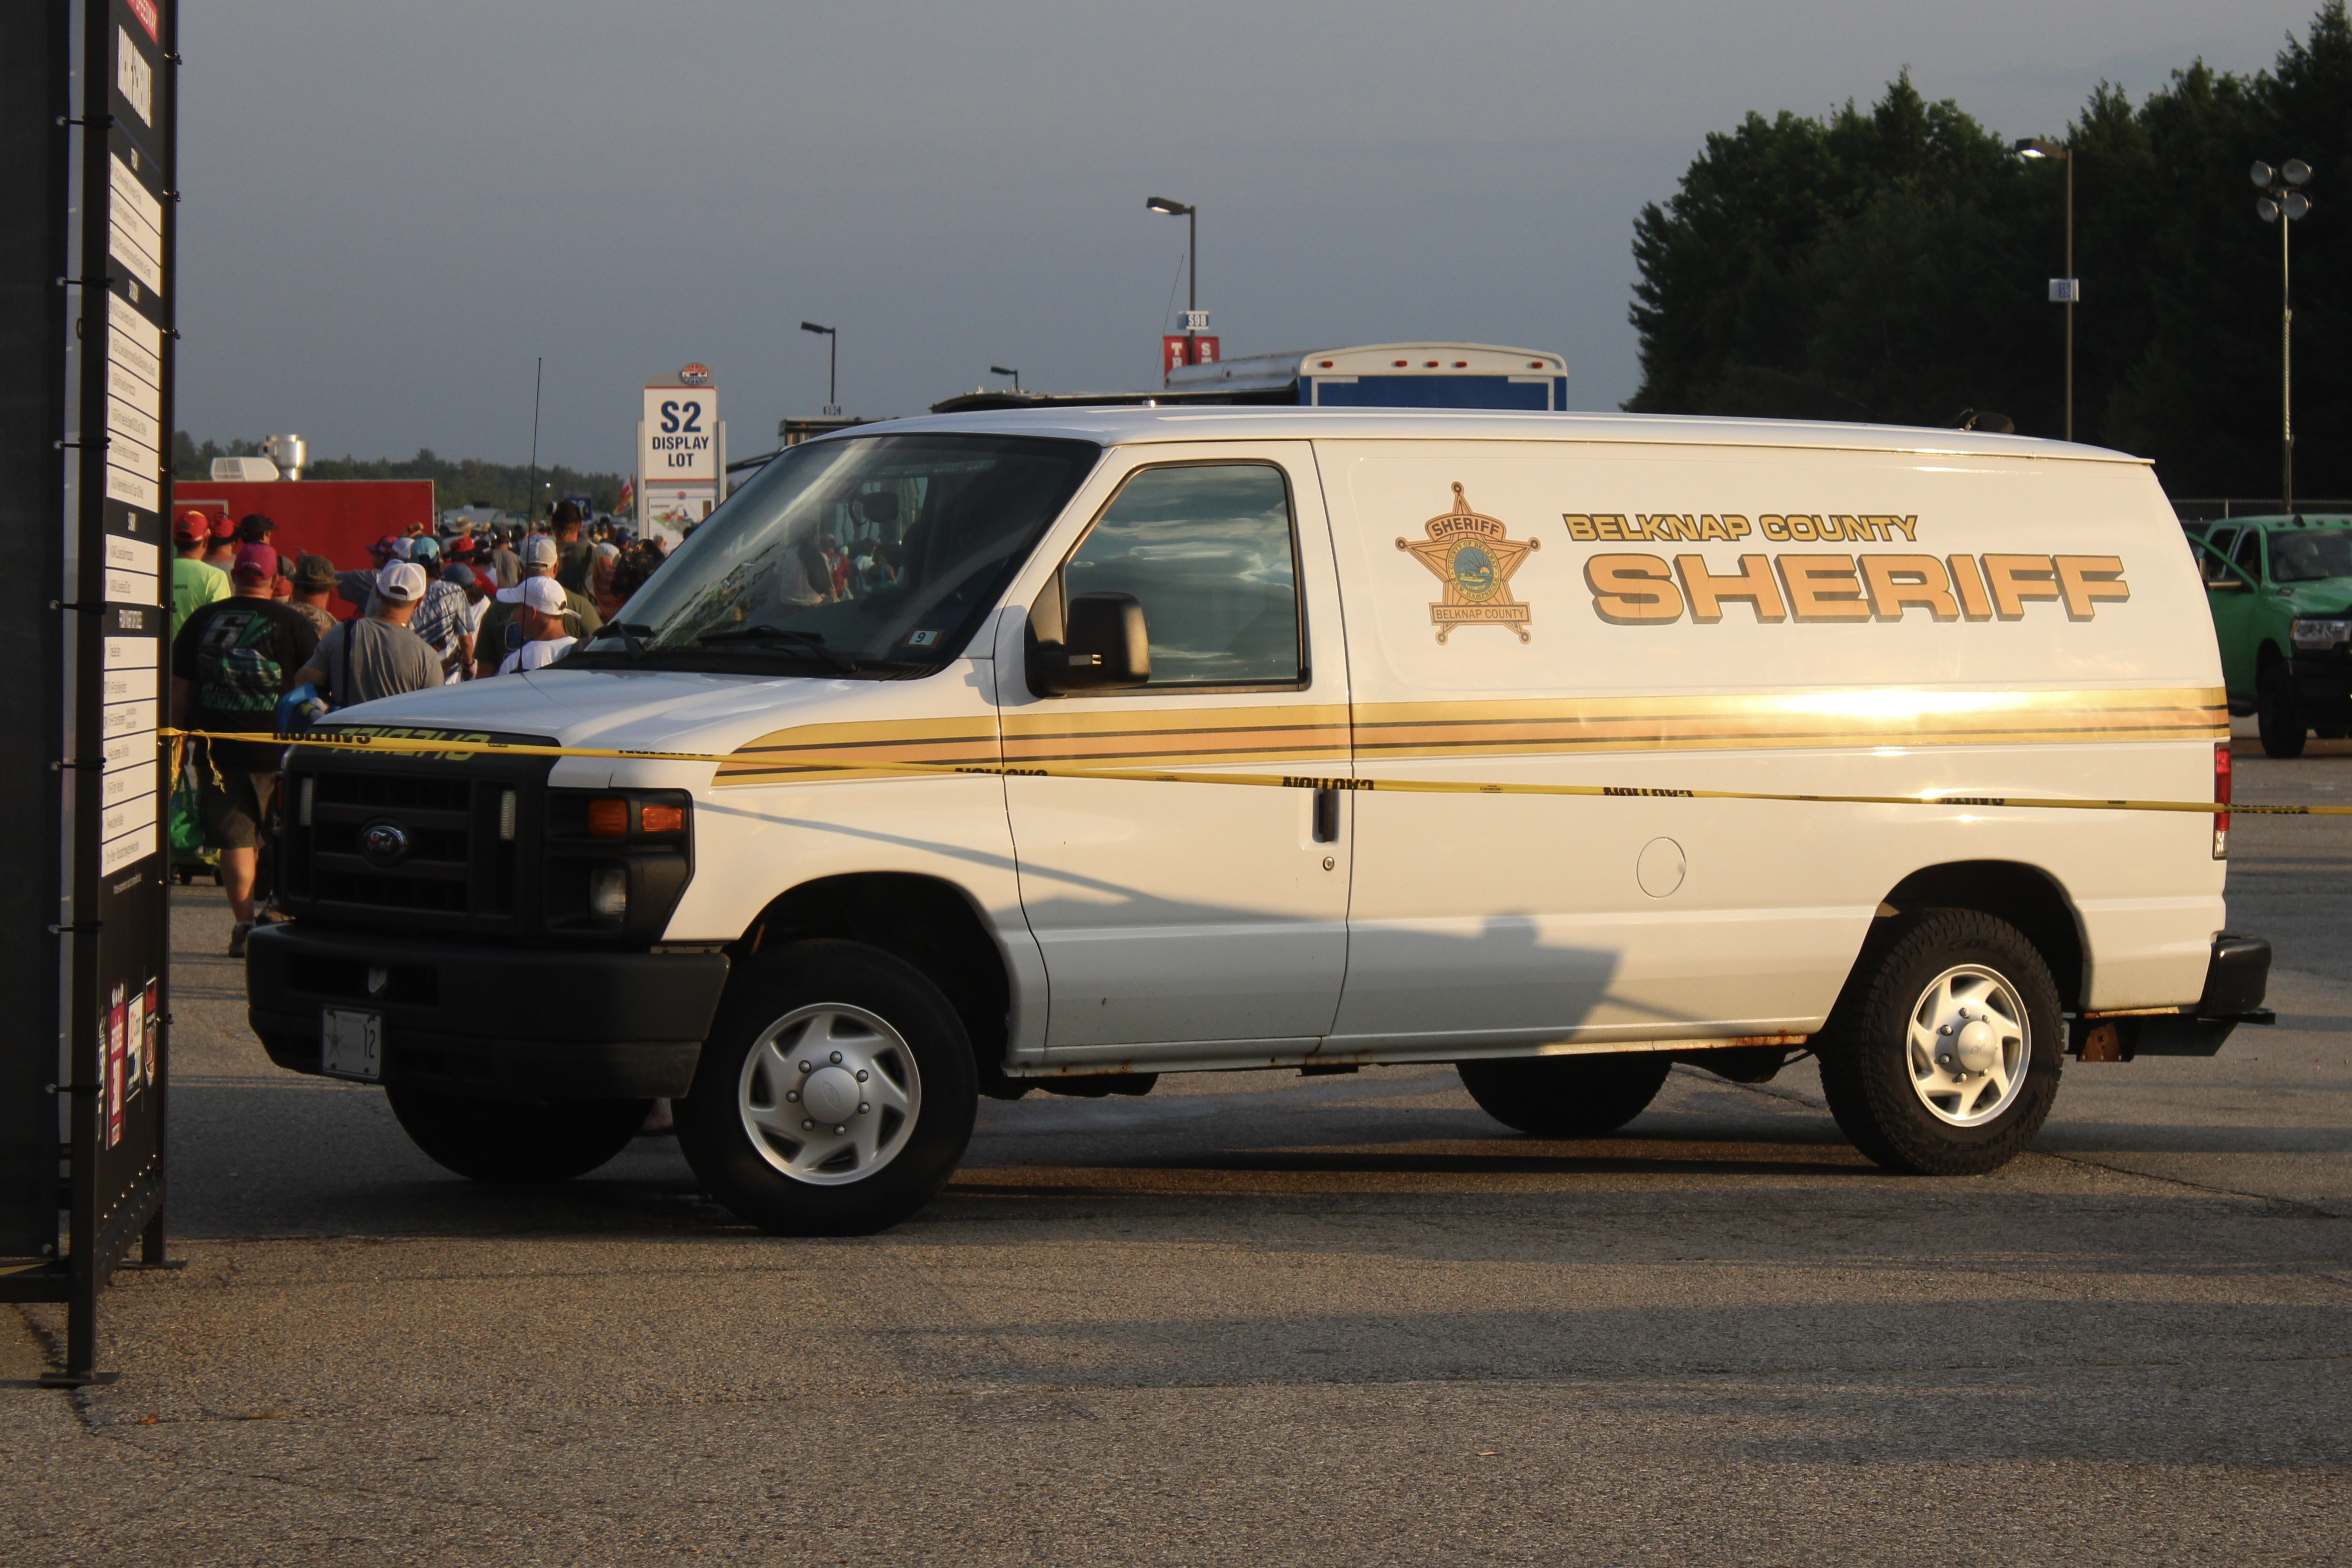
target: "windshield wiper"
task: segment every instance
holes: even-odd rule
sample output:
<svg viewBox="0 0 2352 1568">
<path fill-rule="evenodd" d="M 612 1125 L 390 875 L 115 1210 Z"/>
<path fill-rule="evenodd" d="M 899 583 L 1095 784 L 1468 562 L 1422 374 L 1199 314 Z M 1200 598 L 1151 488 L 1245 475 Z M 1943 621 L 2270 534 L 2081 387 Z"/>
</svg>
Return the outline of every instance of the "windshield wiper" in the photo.
<svg viewBox="0 0 2352 1568">
<path fill-rule="evenodd" d="M 826 662 L 837 674 L 856 674 L 858 667 L 855 660 L 826 647 L 821 635 L 803 630 L 779 627 L 762 623 L 706 634 L 696 639 L 698 647 L 721 642 L 764 643 L 804 649 Z"/>
<path fill-rule="evenodd" d="M 616 633 L 623 641 L 629 656 L 633 660 L 643 661 L 650 648 L 646 639 L 655 629 L 643 624 L 613 621 L 604 623 L 592 642 L 601 640 L 605 633 Z"/>
</svg>

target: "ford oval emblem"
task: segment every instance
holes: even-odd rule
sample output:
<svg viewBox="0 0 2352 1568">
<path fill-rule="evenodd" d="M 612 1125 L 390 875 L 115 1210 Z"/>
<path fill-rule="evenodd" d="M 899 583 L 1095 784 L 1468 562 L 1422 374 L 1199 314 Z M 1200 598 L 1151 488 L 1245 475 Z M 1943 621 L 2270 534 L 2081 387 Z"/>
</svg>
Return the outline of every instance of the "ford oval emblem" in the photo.
<svg viewBox="0 0 2352 1568">
<path fill-rule="evenodd" d="M 406 858 L 411 847 L 408 834 L 402 825 L 390 821 L 378 821 L 364 827 L 359 837 L 362 857 L 374 865 L 386 868 L 397 865 Z"/>
</svg>

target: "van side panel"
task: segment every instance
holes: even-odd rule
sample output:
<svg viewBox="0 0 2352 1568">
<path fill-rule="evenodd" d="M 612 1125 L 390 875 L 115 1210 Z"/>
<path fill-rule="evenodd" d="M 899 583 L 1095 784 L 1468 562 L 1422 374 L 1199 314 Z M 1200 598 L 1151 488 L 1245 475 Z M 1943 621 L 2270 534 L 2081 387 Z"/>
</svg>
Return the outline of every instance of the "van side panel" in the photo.
<svg viewBox="0 0 2352 1568">
<path fill-rule="evenodd" d="M 1318 440 L 1347 612 L 1356 766 L 1367 778 L 1611 784 L 1639 793 L 1602 799 L 1360 793 L 1349 973 L 1331 1050 L 1392 1049 L 1415 1042 L 1475 1049 L 1810 1033 L 1827 1016 L 1882 898 L 1911 871 L 1946 862 L 2005 859 L 2041 868 L 2067 894 L 2084 926 L 2089 1005 L 2153 1005 L 2194 1000 L 2223 910 L 2205 816 L 1685 800 L 1669 792 L 2210 798 L 2212 743 L 2226 736 L 2218 660 L 2199 582 L 2152 476 L 2114 461 L 1617 443 Z"/>
<path fill-rule="evenodd" d="M 998 767 L 1003 758 L 992 660 L 964 658 L 924 680 L 834 683 L 786 680 L 740 688 L 742 711 L 677 734 L 666 749 L 729 753 L 720 766 L 648 760 L 592 764 L 615 784 L 692 786 L 696 795 L 698 868 L 664 938 L 668 942 L 730 942 L 744 938 L 771 901 L 793 889 L 830 878 L 884 872 L 924 876 L 958 889 L 971 902 L 1006 963 L 1013 1015 L 1008 1021 L 1008 1063 L 1042 1059 L 1048 1016 L 1042 960 L 1022 909 L 1002 777 L 992 775 L 908 776 L 812 768 L 808 759 Z M 558 771 L 556 784 L 598 785 L 605 777 Z"/>
</svg>

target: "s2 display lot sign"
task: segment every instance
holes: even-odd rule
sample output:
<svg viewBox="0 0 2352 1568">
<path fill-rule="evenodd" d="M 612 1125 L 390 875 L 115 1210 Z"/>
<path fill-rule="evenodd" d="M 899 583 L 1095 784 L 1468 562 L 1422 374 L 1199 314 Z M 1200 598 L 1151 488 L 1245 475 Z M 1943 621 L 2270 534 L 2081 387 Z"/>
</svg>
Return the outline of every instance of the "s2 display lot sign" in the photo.
<svg viewBox="0 0 2352 1568">
<path fill-rule="evenodd" d="M 645 387 L 639 459 L 641 485 L 652 488 L 686 481 L 716 486 L 719 476 L 719 447 L 717 390 L 713 387 L 668 385 Z"/>
</svg>

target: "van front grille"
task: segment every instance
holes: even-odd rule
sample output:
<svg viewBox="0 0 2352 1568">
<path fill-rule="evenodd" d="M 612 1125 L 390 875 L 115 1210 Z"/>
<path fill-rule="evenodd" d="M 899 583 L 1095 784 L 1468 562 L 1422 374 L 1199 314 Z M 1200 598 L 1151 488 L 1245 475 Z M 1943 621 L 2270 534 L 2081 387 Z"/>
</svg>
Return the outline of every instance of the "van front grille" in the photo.
<svg viewBox="0 0 2352 1568">
<path fill-rule="evenodd" d="M 348 753 L 308 753 L 292 752 L 279 797 L 281 822 L 278 900 L 289 913 L 446 934 L 513 932 L 530 891 L 519 871 L 540 835 L 548 759 L 355 756 Z"/>
</svg>

